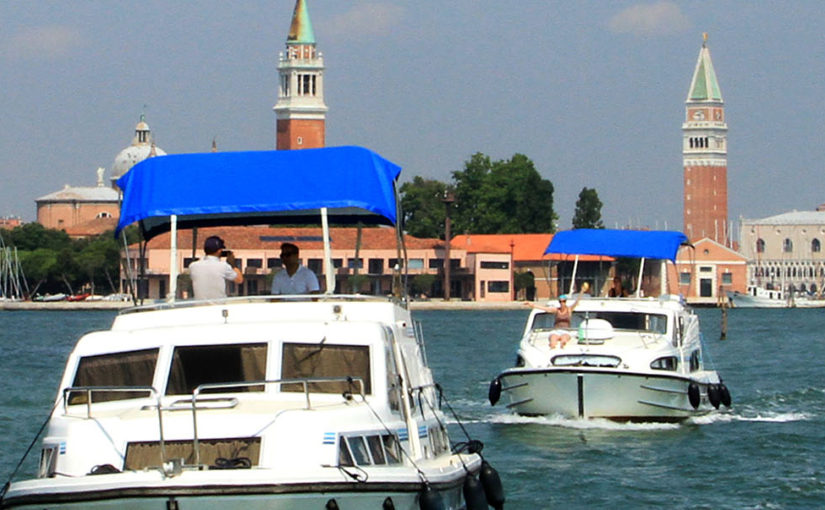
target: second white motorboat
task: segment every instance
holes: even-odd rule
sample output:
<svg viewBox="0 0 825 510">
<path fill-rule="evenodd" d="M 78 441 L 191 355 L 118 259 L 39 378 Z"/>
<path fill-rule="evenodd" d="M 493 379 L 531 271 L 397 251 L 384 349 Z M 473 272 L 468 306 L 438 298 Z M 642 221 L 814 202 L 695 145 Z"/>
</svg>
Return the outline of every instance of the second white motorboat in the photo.
<svg viewBox="0 0 825 510">
<path fill-rule="evenodd" d="M 705 365 L 698 317 L 688 308 L 680 297 L 663 293 L 657 297 L 640 297 L 641 290 L 637 289 L 635 297 L 609 298 L 582 296 L 573 312 L 570 326 L 560 330 L 554 327 L 554 314 L 537 308 L 530 313 L 518 348 L 516 365 L 502 372 L 490 383 L 489 398 L 494 405 L 503 395 L 508 408 L 521 415 L 558 415 L 577 418 L 604 418 L 619 421 L 681 421 L 731 404 L 730 393 L 716 372 Z M 576 255 L 599 255 L 641 258 L 640 281 L 646 259 L 674 260 L 678 249 L 687 239 L 679 232 L 590 230 L 583 229 L 556 233 L 546 252 Z M 573 338 L 565 347 L 553 349 L 549 347 L 549 336 L 553 333 L 567 333 Z M 662 287 L 666 289 L 663 274 Z"/>
</svg>

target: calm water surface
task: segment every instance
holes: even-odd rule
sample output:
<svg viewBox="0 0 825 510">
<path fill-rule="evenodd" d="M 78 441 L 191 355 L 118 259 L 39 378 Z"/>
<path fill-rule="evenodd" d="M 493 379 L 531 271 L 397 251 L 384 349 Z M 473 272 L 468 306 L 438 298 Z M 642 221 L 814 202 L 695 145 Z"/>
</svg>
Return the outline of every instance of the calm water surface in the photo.
<svg viewBox="0 0 825 510">
<path fill-rule="evenodd" d="M 429 361 L 450 402 L 472 436 L 485 442 L 484 456 L 498 469 L 506 488 L 508 509 L 576 508 L 651 508 L 663 505 L 673 508 L 825 508 L 825 313 L 821 310 L 732 310 L 729 315 L 727 340 L 719 340 L 721 317 L 719 310 L 699 310 L 707 353 L 732 392 L 733 410 L 682 424 L 614 424 L 609 422 L 517 417 L 485 401 L 489 382 L 498 372 L 512 365 L 527 311 L 419 311 L 415 316 L 423 322 Z M 0 396 L 0 426 L 1 484 L 7 479 L 50 411 L 64 362 L 78 336 L 89 330 L 109 327 L 115 312 L 0 312 L 0 378 L 4 390 Z M 26 476 L 34 473 L 39 450 L 37 446 L 21 470 Z M 450 427 L 453 441 L 464 439 L 458 425 Z"/>
</svg>

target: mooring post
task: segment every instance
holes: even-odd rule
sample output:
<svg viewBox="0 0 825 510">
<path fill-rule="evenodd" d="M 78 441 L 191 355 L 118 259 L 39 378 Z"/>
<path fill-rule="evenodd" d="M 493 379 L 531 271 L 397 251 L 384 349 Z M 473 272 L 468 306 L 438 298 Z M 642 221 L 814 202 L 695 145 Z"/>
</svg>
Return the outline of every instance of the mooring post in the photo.
<svg viewBox="0 0 825 510">
<path fill-rule="evenodd" d="M 718 295 L 719 296 L 718 303 L 721 309 L 721 321 L 720 336 L 720 340 L 725 340 L 727 335 L 727 323 L 729 303 L 730 303 L 729 298 L 723 291 L 723 289 L 720 285 L 720 291 Z"/>
</svg>

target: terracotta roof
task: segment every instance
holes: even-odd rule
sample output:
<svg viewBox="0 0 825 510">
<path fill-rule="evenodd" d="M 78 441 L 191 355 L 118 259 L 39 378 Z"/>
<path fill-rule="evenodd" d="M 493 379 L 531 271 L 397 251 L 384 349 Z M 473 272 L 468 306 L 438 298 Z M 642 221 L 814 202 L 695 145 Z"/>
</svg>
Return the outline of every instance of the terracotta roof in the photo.
<svg viewBox="0 0 825 510">
<path fill-rule="evenodd" d="M 198 228 L 197 238 L 198 248 L 207 237 L 214 235 L 221 237 L 229 249 L 245 249 L 278 248 L 282 242 L 291 242 L 303 249 L 323 249 L 322 229 L 317 227 L 309 228 L 300 227 L 292 228 L 255 226 L 251 227 L 244 226 L 240 227 Z M 394 228 L 380 227 L 364 227 L 362 230 L 361 249 L 377 249 L 396 248 L 396 236 Z M 332 249 L 354 249 L 357 237 L 357 228 L 334 228 L 329 229 Z M 436 239 L 425 239 L 405 235 L 405 242 L 407 249 L 430 249 L 443 247 L 443 241 Z M 178 231 L 178 249 L 192 249 L 192 230 Z M 170 233 L 164 233 L 152 239 L 149 243 L 149 247 L 169 247 Z"/>
<path fill-rule="evenodd" d="M 545 255 L 544 253 L 552 238 L 553 234 L 528 233 L 530 234 L 474 234 L 460 235 L 453 237 L 451 244 L 452 248 L 465 249 L 469 253 L 510 253 L 512 248 L 514 262 L 519 262 L 548 260 L 564 261 L 569 260 L 574 260 L 575 256 L 563 255 Z M 583 255 L 578 260 L 585 261 L 613 260 L 609 257 L 603 257 Z"/>
<path fill-rule="evenodd" d="M 113 231 L 117 224 L 117 219 L 112 217 L 106 217 L 102 218 L 96 218 L 86 222 L 77 224 L 63 229 L 71 238 L 80 238 L 96 236 L 100 235 L 109 231 Z"/>
</svg>

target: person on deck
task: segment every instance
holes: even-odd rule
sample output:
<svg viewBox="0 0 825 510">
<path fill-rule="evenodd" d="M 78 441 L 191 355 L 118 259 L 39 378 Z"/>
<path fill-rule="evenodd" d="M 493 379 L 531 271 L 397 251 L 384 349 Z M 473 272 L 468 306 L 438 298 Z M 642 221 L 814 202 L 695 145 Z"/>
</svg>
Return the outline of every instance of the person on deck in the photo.
<svg viewBox="0 0 825 510">
<path fill-rule="evenodd" d="M 225 252 L 226 261 L 220 260 L 221 253 L 225 248 L 225 242 L 218 236 L 209 236 L 204 243 L 204 251 L 206 255 L 203 259 L 193 262 L 189 266 L 189 270 L 195 299 L 201 300 L 206 299 L 217 299 L 226 298 L 226 282 L 231 281 L 237 284 L 243 283 L 243 276 L 240 270 L 236 267 L 234 254 L 230 251 Z"/>
<path fill-rule="evenodd" d="M 623 288 L 620 277 L 616 276 L 613 279 L 613 283 L 611 287 L 608 292 L 608 297 L 628 297 L 629 295 L 628 291 Z"/>
<path fill-rule="evenodd" d="M 571 306 L 567 307 L 567 294 L 559 296 L 559 307 L 547 307 L 530 302 L 526 302 L 525 305 L 542 310 L 555 315 L 554 328 L 550 333 L 549 338 L 550 349 L 555 349 L 558 344 L 561 344 L 559 348 L 564 348 L 566 344 L 570 341 L 571 336 L 566 329 L 570 329 L 572 313 L 577 306 L 580 300 L 582 295 L 587 293 L 589 289 L 589 283 L 585 282 L 582 286 L 576 300 Z"/>
<path fill-rule="evenodd" d="M 317 277 L 312 271 L 301 264 L 299 257 L 299 248 L 295 245 L 291 243 L 283 243 L 281 246 L 281 252 L 280 257 L 283 264 L 283 269 L 274 275 L 272 282 L 271 291 L 272 295 L 285 295 L 314 294 L 318 293 L 320 289 Z"/>
</svg>

